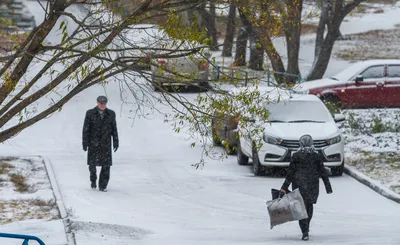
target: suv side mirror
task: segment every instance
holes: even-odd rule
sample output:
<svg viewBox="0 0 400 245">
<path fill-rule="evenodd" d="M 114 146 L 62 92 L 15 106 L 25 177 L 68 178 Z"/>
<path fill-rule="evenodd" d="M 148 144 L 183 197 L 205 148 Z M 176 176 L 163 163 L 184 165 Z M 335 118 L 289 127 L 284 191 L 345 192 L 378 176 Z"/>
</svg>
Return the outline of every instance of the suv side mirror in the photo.
<svg viewBox="0 0 400 245">
<path fill-rule="evenodd" d="M 342 114 L 334 114 L 334 120 L 336 123 L 340 122 L 345 121 L 345 116 Z"/>
<path fill-rule="evenodd" d="M 365 81 L 364 80 L 363 76 L 361 75 L 357 75 L 355 79 L 356 84 L 357 83 Z"/>
</svg>

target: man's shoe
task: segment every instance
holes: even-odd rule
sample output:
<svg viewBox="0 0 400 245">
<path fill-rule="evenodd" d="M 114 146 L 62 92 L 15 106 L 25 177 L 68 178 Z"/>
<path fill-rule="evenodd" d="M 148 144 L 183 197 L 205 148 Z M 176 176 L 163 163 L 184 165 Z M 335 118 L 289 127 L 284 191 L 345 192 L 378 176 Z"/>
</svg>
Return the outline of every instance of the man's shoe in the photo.
<svg viewBox="0 0 400 245">
<path fill-rule="evenodd" d="M 107 189 L 100 188 L 99 190 L 103 192 L 107 192 Z"/>
<path fill-rule="evenodd" d="M 93 189 L 97 189 L 95 188 L 97 187 L 95 182 L 92 182 L 91 184 L 91 188 Z"/>
<path fill-rule="evenodd" d="M 309 236 L 308 233 L 303 233 L 302 240 L 306 240 L 304 241 L 309 240 Z"/>
</svg>

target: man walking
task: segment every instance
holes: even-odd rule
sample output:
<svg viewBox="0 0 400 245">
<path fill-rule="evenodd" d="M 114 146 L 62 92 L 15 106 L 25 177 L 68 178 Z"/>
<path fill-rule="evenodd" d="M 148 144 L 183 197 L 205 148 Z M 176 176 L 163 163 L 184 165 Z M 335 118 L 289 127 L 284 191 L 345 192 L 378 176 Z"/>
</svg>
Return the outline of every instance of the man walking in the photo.
<svg viewBox="0 0 400 245">
<path fill-rule="evenodd" d="M 107 108 L 107 99 L 104 95 L 97 98 L 97 106 L 94 108 L 87 111 L 85 116 L 82 137 L 83 150 L 88 151 L 87 156 L 87 163 L 89 166 L 91 186 L 92 189 L 96 189 L 97 185 L 96 184 L 97 178 L 96 167 L 101 165 L 101 170 L 99 178 L 99 190 L 105 192 L 110 178 L 110 168 L 112 165 L 112 152 L 111 137 L 113 145 L 114 153 L 119 148 L 119 143 L 116 120 L 116 116 L 115 112 Z"/>
<path fill-rule="evenodd" d="M 303 234 L 302 240 L 309 240 L 309 228 L 313 213 L 313 204 L 316 204 L 319 194 L 319 178 L 321 177 L 324 183 L 327 194 L 331 194 L 332 190 L 330 182 L 324 166 L 322 157 L 316 152 L 313 146 L 313 138 L 309 135 L 305 135 L 300 138 L 300 150 L 293 154 L 289 167 L 285 181 L 281 188 L 281 192 L 286 192 L 290 184 L 292 184 L 292 190 L 299 189 L 304 201 L 308 215 L 308 218 L 299 221 L 299 225 Z"/>
</svg>

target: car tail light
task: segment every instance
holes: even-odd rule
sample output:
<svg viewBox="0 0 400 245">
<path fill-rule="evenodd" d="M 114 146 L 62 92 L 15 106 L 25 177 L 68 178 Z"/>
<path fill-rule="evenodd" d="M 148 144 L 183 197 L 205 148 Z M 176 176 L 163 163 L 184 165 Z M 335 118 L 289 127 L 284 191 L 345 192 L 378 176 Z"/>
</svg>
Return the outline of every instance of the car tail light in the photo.
<svg viewBox="0 0 400 245">
<path fill-rule="evenodd" d="M 233 119 L 233 127 L 236 129 L 238 125 L 240 118 L 240 113 L 238 113 Z"/>
<path fill-rule="evenodd" d="M 207 70 L 208 69 L 208 65 L 207 61 L 203 60 L 199 62 L 198 68 L 201 70 Z"/>
</svg>

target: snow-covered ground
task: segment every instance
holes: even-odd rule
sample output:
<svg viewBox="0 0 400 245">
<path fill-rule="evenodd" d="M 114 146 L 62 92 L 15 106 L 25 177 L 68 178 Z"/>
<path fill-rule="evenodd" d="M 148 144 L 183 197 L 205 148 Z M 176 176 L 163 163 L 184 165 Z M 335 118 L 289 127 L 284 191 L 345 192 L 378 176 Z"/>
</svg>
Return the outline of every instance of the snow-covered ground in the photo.
<svg viewBox="0 0 400 245">
<path fill-rule="evenodd" d="M 50 244 L 59 245 L 67 245 L 63 224 L 59 216 L 59 212 L 55 202 L 52 188 L 47 173 L 45 166 L 41 159 L 37 157 L 30 157 L 28 158 L 0 158 L 0 232 L 9 233 L 25 234 L 38 236 Z M 21 240 L 16 240 L 0 238 L 0 244 L 7 245 L 22 244 Z M 29 243 L 34 245 L 34 242 Z"/>
<path fill-rule="evenodd" d="M 368 110 L 348 110 L 343 112 L 347 119 L 342 130 L 346 138 L 346 146 L 345 151 L 346 163 L 354 167 L 366 175 L 378 181 L 400 194 L 400 109 L 372 109 Z"/>
<path fill-rule="evenodd" d="M 362 15 L 358 14 L 347 16 L 342 23 L 340 30 L 343 35 L 365 32 L 375 30 L 387 30 L 396 28 L 396 24 L 400 23 L 398 17 L 400 10 L 400 3 L 399 1 L 395 4 L 376 5 L 384 10 L 384 13 L 375 13 L 368 11 Z M 301 36 L 301 45 L 299 62 L 301 75 L 304 77 L 310 72 L 314 60 L 315 38 L 315 33 Z M 331 77 L 349 66 L 349 61 L 336 58 L 336 54 L 344 52 L 343 49 L 348 47 L 351 42 L 347 41 L 337 41 L 334 46 L 332 57 L 324 77 Z M 276 37 L 273 39 L 274 45 L 281 56 L 285 66 L 287 63 L 287 51 L 284 37 Z M 233 59 L 230 57 L 219 57 L 220 51 L 216 55 L 216 61 L 218 65 L 229 66 L 232 64 Z M 355 56 L 352 59 L 357 60 L 364 58 Z M 309 20 L 313 22 L 317 21 L 316 17 Z M 250 56 L 249 50 L 246 54 L 248 60 Z M 312 12 L 312 6 L 307 12 Z M 395 41 L 392 45 L 395 51 Z M 223 43 L 223 39 L 218 42 Z M 267 61 L 267 66 L 271 67 Z"/>
<path fill-rule="evenodd" d="M 235 157 L 230 156 L 224 161 L 214 161 L 207 159 L 204 169 L 196 170 L 190 165 L 198 161 L 202 149 L 200 147 L 190 148 L 190 142 L 182 140 L 183 135 L 174 133 L 168 124 L 163 123 L 162 115 L 155 114 L 153 120 L 137 119 L 132 127 L 128 117 L 130 108 L 119 109 L 119 90 L 111 85 L 106 88 L 110 99 L 109 106 L 117 111 L 121 147 L 115 154 L 108 194 L 91 190 L 85 154 L 81 149 L 81 129 L 85 110 L 93 106 L 96 96 L 103 93 L 101 87 L 95 87 L 78 96 L 59 113 L 55 115 L 49 120 L 44 120 L 23 132 L 18 137 L 7 142 L 5 147 L 9 153 L 30 154 L 34 153 L 48 156 L 51 159 L 66 207 L 70 211 L 76 233 L 77 244 L 158 244 L 162 242 L 173 244 L 233 244 L 237 243 L 254 244 L 270 241 L 281 244 L 291 244 L 299 239 L 299 229 L 297 223 L 290 223 L 270 230 L 268 215 L 265 202 L 270 199 L 270 188 L 280 188 L 283 178 L 253 177 L 249 168 L 237 165 Z M 378 195 L 373 191 L 347 176 L 331 179 L 335 194 L 326 195 L 322 185 L 320 198 L 316 208 L 311 233 L 311 238 L 314 243 L 338 244 L 336 243 L 397 244 L 400 240 L 400 236 L 396 230 L 399 224 L 400 206 Z M 52 131 L 51 135 L 42 133 L 50 127 Z M 41 145 L 33 144 L 37 138 L 41 138 Z M 196 95 L 188 94 L 186 98 L 192 98 Z M 160 106 L 166 113 L 169 109 Z"/>
<path fill-rule="evenodd" d="M 20 221 L 0 226 L 0 232 L 5 233 L 21 234 L 32 235 L 40 238 L 47 245 L 68 245 L 65 234 L 63 222 L 60 220 L 43 221 L 45 220 L 31 219 L 33 220 Z M 1 238 L 0 236 L 0 244 L 5 245 L 21 245 L 23 241 L 19 239 Z M 28 245 L 38 245 L 37 241 L 31 240 Z"/>
<path fill-rule="evenodd" d="M 198 162 L 202 152 L 201 146 L 190 147 L 191 141 L 184 140 L 187 135 L 183 130 L 179 135 L 173 131 L 169 124 L 164 123 L 164 115 L 141 108 L 151 120 L 139 116 L 132 122 L 132 110 L 136 111 L 136 106 L 122 105 L 118 84 L 112 82 L 104 88 L 100 86 L 92 87 L 74 98 L 59 112 L 23 131 L 16 137 L 4 143 L 1 154 L 38 155 L 47 156 L 51 161 L 67 209 L 72 220 L 72 230 L 75 234 L 77 245 L 168 244 L 214 244 L 218 245 L 271 243 L 276 244 L 292 244 L 300 241 L 300 231 L 297 222 L 285 224 L 270 230 L 266 201 L 271 198 L 270 190 L 282 186 L 283 177 L 253 177 L 249 167 L 237 165 L 235 157 L 230 156 L 223 161 L 207 159 L 204 168 L 197 170 L 190 165 Z M 326 195 L 322 184 L 318 203 L 315 208 L 310 235 L 312 244 L 399 244 L 400 208 L 398 204 L 383 197 L 348 176 L 332 178 L 333 195 Z M 109 192 L 105 193 L 90 189 L 89 172 L 86 163 L 86 153 L 82 151 L 81 138 L 83 121 L 86 110 L 94 107 L 96 97 L 101 94 L 106 94 L 109 98 L 108 106 L 116 111 L 120 140 L 120 148 L 113 156 L 114 165 L 111 169 Z M 302 61 L 309 59 L 312 55 L 313 45 L 305 41 L 301 54 Z M 328 73 L 335 73 L 349 63 L 332 60 Z M 54 235 L 47 237 L 46 245 L 59 244 L 55 239 L 59 230 L 54 226 Z M 159 104 L 157 108 L 164 113 L 172 112 L 170 108 Z M 186 98 L 193 101 L 196 94 L 182 94 Z M 304 62 L 303 70 L 307 70 L 309 63 Z M 41 233 L 31 230 L 36 235 Z"/>
</svg>

